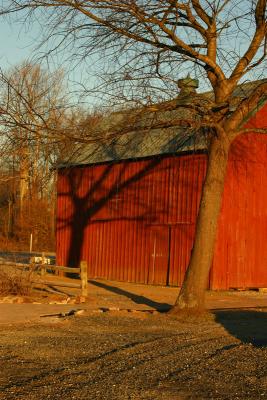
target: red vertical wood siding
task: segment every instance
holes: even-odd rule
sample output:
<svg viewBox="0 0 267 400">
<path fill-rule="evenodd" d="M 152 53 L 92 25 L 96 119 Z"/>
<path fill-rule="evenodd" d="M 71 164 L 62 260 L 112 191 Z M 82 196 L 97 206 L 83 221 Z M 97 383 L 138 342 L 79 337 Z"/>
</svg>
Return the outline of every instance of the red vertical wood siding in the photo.
<svg viewBox="0 0 267 400">
<path fill-rule="evenodd" d="M 217 289 L 256 287 L 267 287 L 267 167 L 267 138 L 262 135 L 247 135 L 239 137 L 235 142 L 229 162 L 221 214 L 219 224 L 211 282 L 211 288 Z"/>
<path fill-rule="evenodd" d="M 59 170 L 58 179 L 57 263 L 66 265 L 76 263 L 79 258 L 88 260 L 90 278 L 94 277 L 142 283 L 181 285 L 190 257 L 195 231 L 195 226 L 206 168 L 206 155 L 193 154 L 173 157 L 166 157 L 72 168 L 67 170 Z M 217 238 L 214 261 L 210 279 L 210 287 L 214 289 L 227 289 L 233 287 L 256 287 L 267 286 L 267 200 L 267 138 L 263 135 L 250 133 L 236 139 L 231 148 Z M 247 128 L 266 127 L 266 105 L 248 121 Z"/>
<path fill-rule="evenodd" d="M 76 243 L 75 250 L 80 252 L 79 258 L 88 260 L 90 276 L 144 283 L 180 285 L 182 281 L 192 246 L 197 212 L 201 194 L 202 184 L 205 175 L 206 155 L 187 155 L 180 157 L 168 157 L 138 161 L 126 161 L 121 163 L 90 166 L 59 171 L 58 182 L 57 263 L 65 265 L 69 263 L 70 246 L 73 234 L 73 229 L 77 224 L 77 212 L 82 209 L 85 225 L 81 243 Z"/>
<path fill-rule="evenodd" d="M 221 213 L 220 217 L 210 285 L 211 289 L 245 288 L 254 287 L 267 287 L 267 205 L 267 139 L 266 135 L 252 133 L 254 128 L 267 128 L 267 104 L 249 119 L 245 127 L 251 129 L 251 133 L 239 136 L 232 145 L 229 159 Z"/>
</svg>

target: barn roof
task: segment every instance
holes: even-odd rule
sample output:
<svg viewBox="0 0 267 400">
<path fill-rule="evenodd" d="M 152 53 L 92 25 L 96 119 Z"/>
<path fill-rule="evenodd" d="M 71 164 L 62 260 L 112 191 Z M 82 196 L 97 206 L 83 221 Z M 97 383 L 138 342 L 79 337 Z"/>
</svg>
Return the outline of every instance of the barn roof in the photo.
<svg viewBox="0 0 267 400">
<path fill-rule="evenodd" d="M 128 110 L 111 114 L 103 119 L 97 126 L 92 136 L 86 144 L 77 144 L 74 149 L 70 157 L 61 161 L 58 167 L 64 167 L 74 165 L 85 165 L 106 162 L 141 158 L 158 155 L 173 154 L 198 151 L 205 152 L 207 149 L 207 138 L 204 133 L 197 129 L 198 122 L 206 109 L 207 103 L 212 103 L 212 92 L 199 94 L 195 93 L 184 96 L 180 95 L 176 99 L 140 110 Z M 254 89 L 261 83 L 267 80 L 267 79 L 259 81 L 249 82 L 239 85 L 234 92 L 230 110 L 235 109 L 240 100 L 249 96 Z M 193 131 L 189 126 L 188 120 L 194 118 L 196 127 Z M 195 103 L 197 105 L 195 111 L 190 108 L 186 108 L 186 103 L 191 105 Z M 179 108 L 174 109 L 175 105 Z"/>
</svg>

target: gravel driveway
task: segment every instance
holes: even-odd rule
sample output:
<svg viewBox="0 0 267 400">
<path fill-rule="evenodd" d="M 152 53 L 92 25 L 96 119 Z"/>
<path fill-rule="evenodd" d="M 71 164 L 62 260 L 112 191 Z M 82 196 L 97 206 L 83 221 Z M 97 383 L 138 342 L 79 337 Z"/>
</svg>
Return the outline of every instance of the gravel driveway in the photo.
<svg viewBox="0 0 267 400">
<path fill-rule="evenodd" d="M 185 322 L 163 314 L 154 315 L 143 312 L 130 313 L 120 312 L 92 313 L 82 317 L 72 317 L 55 323 L 0 326 L 0 399 L 8 400 L 21 399 L 29 400 L 62 399 L 115 399 L 254 399 L 267 398 L 267 313 L 258 311 L 247 310 L 218 312 L 200 322 L 193 320 Z"/>
</svg>

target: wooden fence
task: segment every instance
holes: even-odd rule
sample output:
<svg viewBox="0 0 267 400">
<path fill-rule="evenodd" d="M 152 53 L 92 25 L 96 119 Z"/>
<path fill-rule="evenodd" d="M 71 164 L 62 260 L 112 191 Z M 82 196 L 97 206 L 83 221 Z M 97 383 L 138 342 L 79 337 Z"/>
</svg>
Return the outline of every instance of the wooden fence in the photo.
<svg viewBox="0 0 267 400">
<path fill-rule="evenodd" d="M 81 293 L 83 296 L 87 296 L 88 280 L 87 270 L 88 270 L 86 261 L 81 261 L 80 266 L 75 268 L 62 266 L 53 265 L 42 263 L 34 263 L 28 264 L 18 263 L 7 261 L 0 261 L 1 265 L 5 265 L 20 269 L 30 270 L 33 274 L 33 278 L 31 280 L 32 283 L 37 283 L 46 285 L 62 287 L 77 288 L 81 289 Z M 69 282 L 53 280 L 45 280 L 45 276 L 53 271 L 57 272 L 77 274 L 80 278 L 80 282 L 78 283 Z M 34 278 L 34 273 L 40 273 L 40 277 L 38 280 Z"/>
</svg>

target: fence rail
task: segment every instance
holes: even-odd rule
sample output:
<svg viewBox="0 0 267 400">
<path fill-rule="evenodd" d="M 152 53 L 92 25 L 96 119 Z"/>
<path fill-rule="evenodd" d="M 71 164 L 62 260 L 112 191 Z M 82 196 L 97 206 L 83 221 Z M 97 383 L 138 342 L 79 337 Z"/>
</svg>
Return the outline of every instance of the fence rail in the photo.
<svg viewBox="0 0 267 400">
<path fill-rule="evenodd" d="M 81 269 L 80 267 L 76 268 L 60 266 L 53 265 L 41 264 L 32 264 L 38 266 L 42 269 L 48 270 L 57 271 L 68 273 L 75 273 L 80 274 Z"/>
<path fill-rule="evenodd" d="M 80 266 L 75 268 L 62 266 L 52 265 L 41 263 L 33 263 L 29 264 L 21 263 L 17 263 L 10 261 L 0 261 L 0 264 L 3 265 L 9 266 L 20 269 L 25 269 L 36 273 L 40 272 L 41 279 L 34 279 L 34 276 L 31 282 L 36 283 L 47 285 L 63 287 L 76 288 L 80 288 L 82 296 L 87 296 L 88 281 L 87 268 L 87 261 L 80 261 Z M 52 280 L 45 280 L 44 278 L 50 271 L 69 273 L 73 273 L 79 275 L 80 279 L 80 283 L 76 283 Z"/>
</svg>

